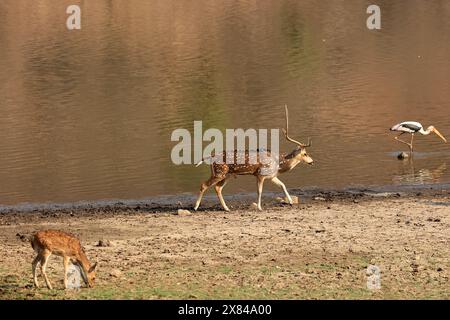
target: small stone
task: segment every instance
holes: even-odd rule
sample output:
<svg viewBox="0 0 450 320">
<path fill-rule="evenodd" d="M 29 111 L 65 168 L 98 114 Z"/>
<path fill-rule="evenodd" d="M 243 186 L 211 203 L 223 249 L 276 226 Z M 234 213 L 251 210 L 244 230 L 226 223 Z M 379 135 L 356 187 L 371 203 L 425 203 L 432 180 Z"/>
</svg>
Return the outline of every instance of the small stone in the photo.
<svg viewBox="0 0 450 320">
<path fill-rule="evenodd" d="M 257 210 L 258 208 L 258 207 L 257 203 L 253 202 L 250 206 L 250 209 Z"/>
<path fill-rule="evenodd" d="M 437 270 L 438 272 L 442 272 L 444 270 L 440 267 L 438 267 Z"/>
<path fill-rule="evenodd" d="M 109 247 L 111 246 L 111 242 L 108 240 L 106 240 L 102 239 L 104 240 L 99 240 L 96 246 L 99 247 Z"/>
<path fill-rule="evenodd" d="M 122 273 L 120 270 L 116 269 L 115 269 L 110 272 L 110 276 L 113 277 L 117 278 L 121 277 Z"/>
<path fill-rule="evenodd" d="M 191 215 L 191 212 L 188 210 L 182 209 L 178 209 L 177 214 L 180 215 Z"/>
<path fill-rule="evenodd" d="M 289 204 L 289 199 L 287 197 L 281 198 L 282 197 L 277 197 L 276 200 L 277 202 L 285 204 Z M 298 204 L 299 202 L 299 200 L 297 196 L 291 196 L 292 202 L 292 204 Z"/>
<path fill-rule="evenodd" d="M 400 152 L 402 153 L 398 154 L 397 158 L 400 160 L 403 160 L 409 158 L 409 154 L 405 152 Z"/>
<path fill-rule="evenodd" d="M 326 201 L 326 199 L 322 197 L 316 196 L 318 197 L 314 197 L 314 200 L 321 201 Z"/>
</svg>

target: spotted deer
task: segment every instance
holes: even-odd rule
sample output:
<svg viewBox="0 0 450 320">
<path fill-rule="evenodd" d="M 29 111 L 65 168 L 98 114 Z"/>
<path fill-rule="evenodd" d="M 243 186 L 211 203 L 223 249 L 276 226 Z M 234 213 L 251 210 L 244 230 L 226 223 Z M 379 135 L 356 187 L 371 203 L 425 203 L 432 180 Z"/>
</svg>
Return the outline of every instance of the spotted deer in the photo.
<svg viewBox="0 0 450 320">
<path fill-rule="evenodd" d="M 49 258 L 52 254 L 63 257 L 64 269 L 64 286 L 67 290 L 67 273 L 70 261 L 79 266 L 82 270 L 81 274 L 85 284 L 89 287 L 93 287 L 96 275 L 96 271 L 97 263 L 91 265 L 79 240 L 77 237 L 71 234 L 56 230 L 46 230 L 42 231 L 38 231 L 30 237 L 30 241 L 33 248 L 37 255 L 32 263 L 32 268 L 34 283 L 36 287 L 39 287 L 36 270 L 38 262 L 39 264 L 40 262 L 42 274 L 48 288 L 53 289 L 46 273 L 46 269 Z"/>
<path fill-rule="evenodd" d="M 303 162 L 312 166 L 314 162 L 305 149 L 311 146 L 310 138 L 307 145 L 289 137 L 288 126 L 288 109 L 285 105 L 286 123 L 286 128 L 283 130 L 285 139 L 297 145 L 295 149 L 288 153 L 282 153 L 278 156 L 272 154 L 270 150 L 242 151 L 237 150 L 224 152 L 211 156 L 211 175 L 209 179 L 201 184 L 199 196 L 195 204 L 194 210 L 198 209 L 205 191 L 211 186 L 215 186 L 215 190 L 222 206 L 225 211 L 230 211 L 223 198 L 222 191 L 230 177 L 241 175 L 254 175 L 257 180 L 257 187 L 258 199 L 257 206 L 258 210 L 262 210 L 261 203 L 261 198 L 264 181 L 267 179 L 271 181 L 277 186 L 281 187 L 288 201 L 292 205 L 293 201 L 284 184 L 278 177 L 279 174 L 290 171 L 299 164 Z M 195 165 L 198 166 L 206 161 L 203 159 Z M 250 161 L 251 157 L 256 157 L 256 161 Z"/>
</svg>

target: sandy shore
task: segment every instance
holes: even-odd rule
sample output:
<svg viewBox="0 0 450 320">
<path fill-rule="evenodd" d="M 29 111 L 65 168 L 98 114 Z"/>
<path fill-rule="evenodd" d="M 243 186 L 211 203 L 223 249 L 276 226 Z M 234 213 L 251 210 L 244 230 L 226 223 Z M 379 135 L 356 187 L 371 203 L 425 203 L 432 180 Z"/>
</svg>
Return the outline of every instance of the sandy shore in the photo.
<svg viewBox="0 0 450 320">
<path fill-rule="evenodd" d="M 450 299 L 450 191 L 440 189 L 425 192 L 393 193 L 317 193 L 306 196 L 299 193 L 301 203 L 292 207 L 277 203 L 266 196 L 263 213 L 249 209 L 249 200 L 231 201 L 234 211 L 227 213 L 221 212 L 214 197 L 206 202 L 203 211 L 178 215 L 177 207 L 188 207 L 182 203 L 175 205 L 139 205 L 128 207 L 123 205 L 98 208 L 39 210 L 17 212 L 13 211 L 0 213 L 0 299 L 86 299 L 134 298 L 155 299 L 186 298 L 190 299 L 229 298 L 295 299 L 338 298 L 348 299 L 361 298 L 427 298 Z M 62 259 L 52 256 L 49 265 L 49 274 L 56 290 L 36 289 L 32 287 L 31 264 L 34 254 L 29 244 L 17 240 L 16 233 L 25 234 L 48 228 L 66 230 L 79 235 L 91 260 L 100 262 L 96 288 L 76 291 L 62 291 Z M 368 290 L 366 270 L 369 265 L 377 265 L 381 271 L 381 290 Z M 98 240 L 108 240 L 111 246 L 97 246 Z"/>
</svg>

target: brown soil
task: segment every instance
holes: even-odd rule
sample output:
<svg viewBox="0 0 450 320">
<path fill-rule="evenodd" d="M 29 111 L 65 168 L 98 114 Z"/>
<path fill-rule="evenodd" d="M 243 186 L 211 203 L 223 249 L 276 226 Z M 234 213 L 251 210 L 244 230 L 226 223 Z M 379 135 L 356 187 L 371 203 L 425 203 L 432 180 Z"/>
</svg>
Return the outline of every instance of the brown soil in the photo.
<svg viewBox="0 0 450 320">
<path fill-rule="evenodd" d="M 446 190 L 433 193 L 408 195 L 389 194 L 376 196 L 324 194 L 319 197 L 302 198 L 303 202 L 292 207 L 279 204 L 266 198 L 264 212 L 251 210 L 247 201 L 234 203 L 235 211 L 225 213 L 216 209 L 178 215 L 176 206 L 158 207 L 107 208 L 24 212 L 11 212 L 0 214 L 0 299 L 87 299 L 142 298 L 146 299 L 207 298 L 315 299 L 396 298 L 450 298 L 450 195 Z M 99 263 L 96 288 L 76 291 L 62 291 L 62 260 L 52 256 L 49 265 L 49 274 L 56 290 L 32 288 L 31 265 L 34 253 L 30 245 L 17 239 L 16 234 L 27 234 L 47 228 L 65 230 L 79 235 L 89 257 Z M 371 263 L 381 268 L 381 290 L 368 290 L 366 269 Z M 97 246 L 99 240 L 104 240 L 104 246 Z"/>
</svg>

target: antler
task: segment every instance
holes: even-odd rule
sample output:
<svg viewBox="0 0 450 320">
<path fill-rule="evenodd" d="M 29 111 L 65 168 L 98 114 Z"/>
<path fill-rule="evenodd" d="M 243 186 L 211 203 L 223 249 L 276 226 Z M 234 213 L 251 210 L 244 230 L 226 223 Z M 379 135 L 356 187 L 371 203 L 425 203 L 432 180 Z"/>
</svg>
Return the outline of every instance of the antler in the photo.
<svg viewBox="0 0 450 320">
<path fill-rule="evenodd" d="M 293 139 L 288 136 L 288 109 L 287 105 L 285 105 L 286 123 L 286 129 L 282 129 L 285 135 L 285 137 L 287 140 L 296 144 L 303 148 L 308 147 L 310 147 L 312 143 L 310 138 L 308 138 L 308 144 L 304 144 L 298 141 Z"/>
</svg>

